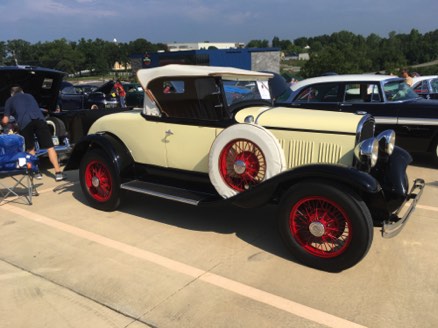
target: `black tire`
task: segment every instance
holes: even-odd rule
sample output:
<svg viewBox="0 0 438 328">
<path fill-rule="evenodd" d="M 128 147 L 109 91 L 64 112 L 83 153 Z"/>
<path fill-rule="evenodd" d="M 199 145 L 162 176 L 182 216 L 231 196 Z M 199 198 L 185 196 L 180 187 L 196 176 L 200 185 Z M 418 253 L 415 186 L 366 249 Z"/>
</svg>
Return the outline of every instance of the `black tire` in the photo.
<svg viewBox="0 0 438 328">
<path fill-rule="evenodd" d="M 370 212 L 364 202 L 352 191 L 345 187 L 326 183 L 312 181 L 307 183 L 303 182 L 290 188 L 282 199 L 279 209 L 279 226 L 281 235 L 287 246 L 297 260 L 307 266 L 330 272 L 338 272 L 350 268 L 363 259 L 369 250 L 373 237 L 373 224 Z"/>
<path fill-rule="evenodd" d="M 103 151 L 99 149 L 95 149 L 85 153 L 85 154 L 81 161 L 79 169 L 79 177 L 82 190 L 87 200 L 91 206 L 97 209 L 105 211 L 113 211 L 117 209 L 120 204 L 121 193 L 120 188 L 120 178 L 115 169 L 111 161 Z"/>
<path fill-rule="evenodd" d="M 436 137 L 432 144 L 431 148 L 431 152 L 433 157 L 433 161 L 435 165 L 438 165 L 438 137 Z"/>
<path fill-rule="evenodd" d="M 56 136 L 61 137 L 66 135 L 66 128 L 64 122 L 60 119 L 56 117 L 49 117 L 45 119 L 53 136 Z"/>
</svg>

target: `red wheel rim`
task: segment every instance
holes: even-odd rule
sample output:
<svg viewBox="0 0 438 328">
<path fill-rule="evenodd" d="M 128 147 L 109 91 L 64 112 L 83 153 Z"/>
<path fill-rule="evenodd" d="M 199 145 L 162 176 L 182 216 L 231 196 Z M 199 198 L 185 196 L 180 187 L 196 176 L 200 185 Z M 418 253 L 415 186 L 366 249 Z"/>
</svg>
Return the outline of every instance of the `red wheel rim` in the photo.
<svg viewBox="0 0 438 328">
<path fill-rule="evenodd" d="M 314 196 L 310 196 L 299 201 L 291 210 L 289 226 L 293 237 L 302 246 L 304 250 L 313 255 L 324 258 L 331 258 L 336 257 L 343 253 L 348 247 L 352 237 L 352 232 L 351 221 L 343 208 L 336 203 L 324 197 Z"/>
<path fill-rule="evenodd" d="M 222 177 L 228 186 L 235 190 L 240 192 L 248 189 L 264 180 L 266 173 L 266 163 L 264 154 L 256 144 L 246 139 L 238 139 L 230 142 L 226 145 L 220 154 L 219 159 L 219 169 Z"/>
<path fill-rule="evenodd" d="M 103 202 L 107 201 L 110 199 L 112 192 L 112 181 L 110 173 L 107 166 L 98 161 L 94 160 L 89 163 L 86 167 L 85 172 L 85 183 L 89 193 L 96 201 Z"/>
</svg>

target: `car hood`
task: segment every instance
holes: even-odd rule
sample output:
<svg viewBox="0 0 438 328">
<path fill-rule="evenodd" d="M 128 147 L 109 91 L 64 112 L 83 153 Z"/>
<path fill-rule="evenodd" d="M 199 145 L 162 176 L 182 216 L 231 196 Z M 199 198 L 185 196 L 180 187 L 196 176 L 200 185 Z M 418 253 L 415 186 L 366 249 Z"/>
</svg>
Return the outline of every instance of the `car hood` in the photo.
<svg viewBox="0 0 438 328">
<path fill-rule="evenodd" d="M 116 81 L 110 80 L 94 90 L 92 93 L 96 93 L 100 92 L 105 94 L 109 94 L 112 90 L 114 86 L 115 82 Z"/>
<path fill-rule="evenodd" d="M 243 123 L 248 116 L 252 116 L 257 124 L 270 128 L 301 130 L 310 130 L 323 132 L 344 133 L 356 133 L 358 125 L 363 116 L 362 114 L 333 112 L 327 111 L 312 111 L 304 109 L 285 107 L 252 107 L 241 110 L 236 114 L 235 118 L 239 123 Z"/>
<path fill-rule="evenodd" d="M 11 87 L 19 85 L 23 88 L 24 92 L 32 94 L 37 101 L 40 107 L 51 111 L 55 111 L 57 103 L 58 94 L 61 87 L 61 83 L 65 73 L 60 71 L 45 68 L 28 66 L 4 66 L 0 68 L 0 113 L 3 113 L 6 100 L 10 97 L 10 91 Z"/>
</svg>

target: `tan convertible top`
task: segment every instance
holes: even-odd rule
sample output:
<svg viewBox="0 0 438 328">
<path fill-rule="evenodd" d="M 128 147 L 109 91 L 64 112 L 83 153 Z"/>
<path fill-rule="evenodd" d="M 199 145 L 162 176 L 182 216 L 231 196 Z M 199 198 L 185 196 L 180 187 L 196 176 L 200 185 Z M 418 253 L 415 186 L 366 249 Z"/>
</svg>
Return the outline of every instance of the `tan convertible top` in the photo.
<svg viewBox="0 0 438 328">
<path fill-rule="evenodd" d="M 160 67 L 145 69 L 140 69 L 137 73 L 138 79 L 144 89 L 147 89 L 148 83 L 157 78 L 164 77 L 174 78 L 176 77 L 199 76 L 219 76 L 225 79 L 248 81 L 252 81 L 256 80 L 265 81 L 272 77 L 273 75 L 269 73 L 264 73 L 241 69 L 229 67 L 204 66 L 190 65 L 181 65 L 173 64 Z"/>
</svg>

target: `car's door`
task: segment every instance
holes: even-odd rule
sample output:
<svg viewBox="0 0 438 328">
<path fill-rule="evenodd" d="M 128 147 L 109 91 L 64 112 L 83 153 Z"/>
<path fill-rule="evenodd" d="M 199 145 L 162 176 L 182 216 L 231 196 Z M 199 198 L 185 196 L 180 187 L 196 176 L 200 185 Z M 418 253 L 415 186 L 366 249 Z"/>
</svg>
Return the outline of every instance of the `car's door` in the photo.
<svg viewBox="0 0 438 328">
<path fill-rule="evenodd" d="M 419 104 L 429 102 L 426 100 L 415 100 L 411 101 L 403 100 L 392 100 L 383 95 L 379 82 L 356 82 L 345 84 L 343 101 L 341 105 L 341 110 L 351 112 L 366 112 L 374 116 L 376 123 L 376 133 L 389 129 L 395 130 L 397 137 L 397 145 L 398 145 L 410 151 L 426 151 L 429 143 L 436 128 L 422 119 L 431 115 L 431 111 Z"/>
<path fill-rule="evenodd" d="M 340 107 L 342 112 L 351 112 L 356 113 L 361 112 L 365 112 L 374 116 L 376 123 L 376 133 L 379 133 L 385 130 L 390 129 L 394 130 L 397 134 L 402 133 L 398 124 L 398 117 L 400 109 L 396 103 L 386 102 L 379 82 L 361 81 L 356 82 L 346 82 L 343 86 L 343 90 L 342 101 Z"/>
<path fill-rule="evenodd" d="M 153 81 L 150 85 L 161 111 L 160 123 L 163 128 L 161 134 L 166 153 L 167 166 L 171 168 L 206 173 L 208 172 L 208 158 L 211 146 L 218 133 L 222 128 L 225 116 L 221 94 L 214 78 L 197 77 L 193 78 L 162 80 Z"/>
<path fill-rule="evenodd" d="M 197 172 L 208 173 L 208 159 L 211 147 L 215 139 L 217 134 L 220 129 L 213 127 L 184 124 L 166 124 L 166 128 L 164 132 L 165 138 L 165 143 L 167 162 L 168 167 Z"/>
<path fill-rule="evenodd" d="M 72 110 L 84 108 L 84 96 L 82 93 L 78 93 L 76 88 L 74 87 L 76 86 L 70 86 L 63 89 L 60 94 L 60 105 L 62 110 Z"/>
<path fill-rule="evenodd" d="M 292 107 L 299 107 L 309 109 L 329 110 L 334 111 L 339 111 L 342 92 L 340 83 L 335 82 L 331 83 L 323 83 L 311 85 L 304 88 L 300 91 L 291 103 Z"/>
<path fill-rule="evenodd" d="M 398 137 L 404 148 L 410 151 L 418 151 L 420 152 L 427 151 L 431 143 L 435 141 L 438 135 L 438 100 L 432 99 L 427 100 L 420 97 L 419 99 L 401 102 L 397 105 L 399 109 L 398 127 Z"/>
</svg>

